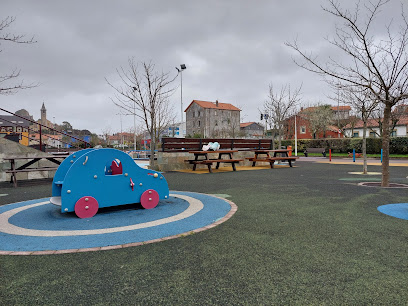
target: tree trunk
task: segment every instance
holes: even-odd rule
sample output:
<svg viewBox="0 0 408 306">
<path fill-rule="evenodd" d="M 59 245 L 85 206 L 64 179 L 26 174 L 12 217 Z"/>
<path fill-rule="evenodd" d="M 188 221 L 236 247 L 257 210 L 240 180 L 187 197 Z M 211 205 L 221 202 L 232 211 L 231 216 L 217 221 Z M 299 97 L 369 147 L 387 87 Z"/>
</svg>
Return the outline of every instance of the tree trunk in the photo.
<svg viewBox="0 0 408 306">
<path fill-rule="evenodd" d="M 282 133 L 282 129 L 283 129 L 281 125 L 282 124 L 279 124 L 278 135 L 278 149 L 281 149 L 281 145 Z"/>
<path fill-rule="evenodd" d="M 154 169 L 155 165 L 154 155 L 155 151 L 156 141 L 156 132 L 154 128 L 152 127 L 150 134 L 151 134 L 150 152 L 150 157 L 149 161 L 150 167 L 148 168 L 153 169 Z M 153 123 L 153 120 L 152 121 Z"/>
<path fill-rule="evenodd" d="M 384 112 L 384 118 L 382 128 L 382 147 L 383 151 L 382 170 L 382 181 L 381 186 L 384 187 L 389 187 L 389 149 L 390 135 L 389 128 L 391 112 L 391 107 L 390 103 L 386 103 L 385 105 Z"/>
<path fill-rule="evenodd" d="M 367 162 L 366 145 L 366 139 L 367 123 L 367 119 L 364 119 L 363 124 L 363 134 L 362 145 L 363 163 L 363 174 L 367 174 L 368 173 L 367 166 Z"/>
</svg>

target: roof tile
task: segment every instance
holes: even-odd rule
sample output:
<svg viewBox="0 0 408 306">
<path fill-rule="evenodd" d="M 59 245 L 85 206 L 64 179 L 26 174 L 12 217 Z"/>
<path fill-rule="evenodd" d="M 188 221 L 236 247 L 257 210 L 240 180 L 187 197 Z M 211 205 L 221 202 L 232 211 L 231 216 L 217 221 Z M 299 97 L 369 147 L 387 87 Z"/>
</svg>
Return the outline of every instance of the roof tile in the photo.
<svg viewBox="0 0 408 306">
<path fill-rule="evenodd" d="M 236 107 L 231 104 L 227 103 L 218 103 L 218 107 L 217 108 L 216 102 L 203 101 L 199 100 L 193 100 L 190 104 L 185 110 L 185 112 L 189 109 L 192 104 L 195 103 L 202 107 L 202 108 L 209 109 L 231 110 L 237 111 L 241 111 L 240 109 Z"/>
</svg>

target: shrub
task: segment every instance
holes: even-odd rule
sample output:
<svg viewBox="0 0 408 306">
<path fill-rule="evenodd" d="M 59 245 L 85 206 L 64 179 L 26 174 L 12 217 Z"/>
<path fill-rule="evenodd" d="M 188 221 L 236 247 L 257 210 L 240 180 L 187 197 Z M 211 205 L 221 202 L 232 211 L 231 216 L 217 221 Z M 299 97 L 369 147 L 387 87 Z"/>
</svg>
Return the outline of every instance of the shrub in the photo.
<svg viewBox="0 0 408 306">
<path fill-rule="evenodd" d="M 331 149 L 333 153 L 344 153 L 351 152 L 354 148 L 357 152 L 361 152 L 362 148 L 362 138 L 328 138 L 324 139 L 298 139 L 298 151 L 302 151 L 306 148 L 326 148 L 327 150 Z M 392 137 L 390 141 L 390 154 L 408 154 L 408 137 Z M 380 154 L 382 147 L 382 138 L 372 138 L 370 137 L 366 139 L 367 151 L 368 154 Z M 282 143 L 283 146 L 291 146 L 294 150 L 294 140 L 283 140 Z"/>
</svg>

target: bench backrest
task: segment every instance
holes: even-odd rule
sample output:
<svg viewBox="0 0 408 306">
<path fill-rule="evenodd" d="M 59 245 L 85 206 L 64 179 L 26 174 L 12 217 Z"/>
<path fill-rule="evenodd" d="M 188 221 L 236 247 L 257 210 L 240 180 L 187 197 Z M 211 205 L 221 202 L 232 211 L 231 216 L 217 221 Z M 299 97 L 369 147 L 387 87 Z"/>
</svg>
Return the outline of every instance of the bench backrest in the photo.
<svg viewBox="0 0 408 306">
<path fill-rule="evenodd" d="M 220 145 L 220 149 L 252 150 L 253 149 L 272 149 L 272 139 L 228 139 L 206 138 L 205 139 L 199 138 L 174 138 L 166 137 L 162 139 L 162 152 L 178 152 L 196 150 L 201 150 L 203 145 L 205 145 L 211 142 L 218 142 Z"/>
<path fill-rule="evenodd" d="M 322 153 L 326 151 L 326 149 L 324 148 L 307 148 L 304 150 L 308 153 Z"/>
</svg>

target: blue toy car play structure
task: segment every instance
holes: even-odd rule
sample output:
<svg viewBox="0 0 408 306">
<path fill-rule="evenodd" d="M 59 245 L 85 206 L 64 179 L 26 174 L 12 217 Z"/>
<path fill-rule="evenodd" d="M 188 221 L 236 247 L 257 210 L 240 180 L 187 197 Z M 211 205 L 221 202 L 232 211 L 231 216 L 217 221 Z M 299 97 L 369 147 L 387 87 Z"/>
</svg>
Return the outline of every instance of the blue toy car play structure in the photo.
<svg viewBox="0 0 408 306">
<path fill-rule="evenodd" d="M 53 179 L 51 203 L 61 206 L 62 213 L 75 211 L 76 215 L 80 218 L 89 218 L 95 215 L 99 208 L 135 203 L 140 203 L 143 207 L 148 209 L 156 207 L 160 200 L 169 198 L 169 190 L 167 182 L 161 173 L 139 167 L 129 155 L 121 151 L 114 149 L 85 149 L 74 153 L 67 157 L 61 164 L 57 170 Z"/>
</svg>

